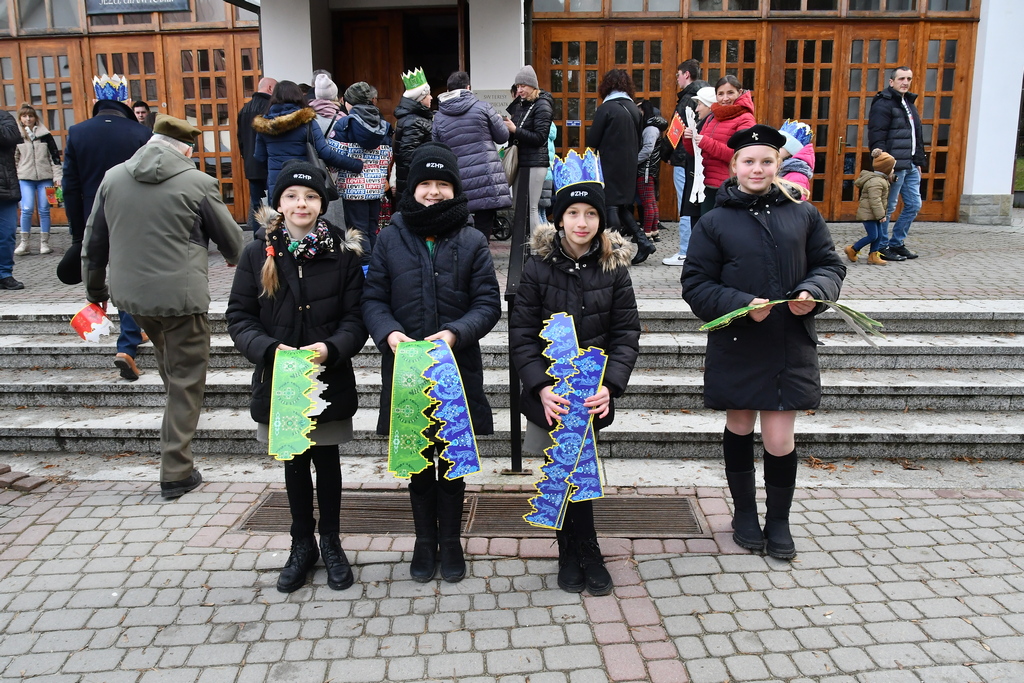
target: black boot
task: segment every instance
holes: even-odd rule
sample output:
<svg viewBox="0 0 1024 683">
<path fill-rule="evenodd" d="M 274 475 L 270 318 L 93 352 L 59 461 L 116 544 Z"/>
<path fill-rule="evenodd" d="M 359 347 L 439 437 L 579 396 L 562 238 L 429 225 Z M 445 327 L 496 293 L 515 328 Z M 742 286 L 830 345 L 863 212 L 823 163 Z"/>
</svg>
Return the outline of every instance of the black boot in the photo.
<svg viewBox="0 0 1024 683">
<path fill-rule="evenodd" d="M 789 515 L 796 486 L 781 487 L 765 484 L 767 509 L 764 536 L 766 540 L 766 551 L 770 556 L 780 559 L 792 559 L 796 554 L 795 545 L 789 527 Z"/>
<path fill-rule="evenodd" d="M 587 536 L 576 538 L 576 547 L 588 592 L 593 596 L 601 596 L 611 593 L 613 586 L 612 579 L 605 566 L 596 534 L 592 533 Z"/>
<path fill-rule="evenodd" d="M 586 586 L 586 581 L 577 551 L 575 539 L 572 533 L 570 520 L 564 520 L 563 529 L 555 531 L 559 550 L 558 563 L 559 567 L 557 583 L 562 590 L 572 593 L 581 593 Z"/>
<path fill-rule="evenodd" d="M 726 472 L 728 483 L 734 506 L 734 513 L 732 524 L 734 530 L 733 539 L 740 547 L 761 552 L 765 547 L 765 539 L 759 521 L 755 496 L 756 490 L 754 469 L 747 472 Z"/>
<path fill-rule="evenodd" d="M 315 565 L 319 555 L 315 539 L 311 536 L 293 539 L 290 553 L 286 565 L 282 570 L 277 583 L 277 590 L 286 593 L 294 592 L 305 585 L 309 574 Z"/>
<path fill-rule="evenodd" d="M 334 590 L 344 590 L 353 585 L 354 579 L 352 570 L 337 533 L 330 533 L 320 535 L 320 550 L 327 572 L 327 582 L 329 587 Z"/>
<path fill-rule="evenodd" d="M 631 265 L 638 265 L 646 261 L 648 257 L 656 252 L 656 247 L 650 239 L 645 234 L 642 229 L 639 229 L 634 237 L 637 244 L 637 252 L 631 260 Z"/>
<path fill-rule="evenodd" d="M 466 576 L 466 565 L 461 544 L 461 527 L 464 502 L 464 493 L 461 489 L 457 493 L 447 492 L 439 488 L 437 492 L 437 509 L 439 550 L 441 570 L 441 575 L 444 580 L 452 583 L 460 581 Z"/>
<path fill-rule="evenodd" d="M 416 537 L 410 569 L 411 577 L 418 582 L 427 582 L 433 579 L 436 569 L 438 546 L 437 500 L 437 489 L 432 487 L 428 489 L 426 493 L 417 493 L 410 489 L 410 498 Z"/>
</svg>

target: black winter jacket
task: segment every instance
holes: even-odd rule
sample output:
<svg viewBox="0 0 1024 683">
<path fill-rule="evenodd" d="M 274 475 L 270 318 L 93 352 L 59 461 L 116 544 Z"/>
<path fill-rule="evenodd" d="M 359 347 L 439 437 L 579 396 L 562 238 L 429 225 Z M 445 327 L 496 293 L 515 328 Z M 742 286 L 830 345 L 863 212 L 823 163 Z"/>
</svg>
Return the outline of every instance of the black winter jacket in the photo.
<svg viewBox="0 0 1024 683">
<path fill-rule="evenodd" d="M 913 140 L 912 137 L 911 124 L 901 100 L 904 99 L 898 91 L 890 86 L 874 96 L 869 114 L 868 129 L 868 150 L 879 148 L 893 156 L 896 160 L 895 170 L 910 169 L 913 165 L 927 169 L 927 158 L 924 147 L 923 128 L 919 114 L 914 105 L 917 95 L 909 92 L 904 96 L 913 118 Z"/>
<path fill-rule="evenodd" d="M 604 350 L 608 358 L 603 383 L 615 399 L 624 393 L 639 352 L 640 325 L 635 297 L 628 269 L 630 256 L 626 240 L 617 233 L 606 233 L 614 246 L 609 258 L 602 258 L 599 240 L 595 240 L 591 250 L 577 261 L 564 252 L 555 227 L 549 224 L 536 229 L 531 244 L 533 254 L 525 265 L 509 323 L 509 342 L 512 361 L 518 370 L 523 384 L 521 410 L 528 420 L 546 429 L 547 423 L 538 392 L 545 386 L 552 386 L 556 382 L 546 373 L 551 363 L 541 354 L 547 344 L 538 337 L 543 323 L 555 313 L 563 312 L 572 315 L 580 348 L 595 346 Z M 594 422 L 595 428 L 601 429 L 614 421 L 614 400 L 607 416 Z"/>
<path fill-rule="evenodd" d="M 335 226 L 327 223 L 336 242 L 334 248 L 299 263 L 285 247 L 280 227 L 267 237 L 265 226 L 256 231 L 253 241 L 245 247 L 235 273 L 226 314 L 229 333 L 237 349 L 256 366 L 253 374 L 250 413 L 255 422 L 269 423 L 274 353 L 279 343 L 297 348 L 319 342 L 328 346 L 328 357 L 319 379 L 328 385 L 321 396 L 330 403 L 317 419 L 325 423 L 353 417 L 358 405 L 351 358 L 363 348 L 367 337 L 360 310 L 363 281 L 361 266 L 362 236 L 357 230 L 343 233 Z M 276 247 L 275 257 L 280 286 L 272 298 L 262 293 L 261 270 L 267 257 L 268 243 Z"/>
<path fill-rule="evenodd" d="M 403 96 L 395 110 L 394 114 L 397 120 L 394 137 L 394 156 L 396 167 L 396 207 L 398 198 L 405 190 L 412 155 L 423 143 L 431 141 L 433 112 L 422 103 Z"/>
<path fill-rule="evenodd" d="M 517 97 L 507 110 L 512 122 L 518 127 L 515 132 L 510 134 L 510 143 L 518 147 L 518 163 L 521 168 L 548 167 L 550 162 L 548 151 L 548 138 L 552 121 L 554 100 L 550 94 L 541 90 L 538 96 L 532 103 Z M 526 117 L 525 125 L 521 122 Z"/>
<path fill-rule="evenodd" d="M 0 109 L 0 201 L 21 201 L 20 185 L 15 162 L 15 149 L 22 141 L 22 137 L 18 123 L 9 112 Z"/>
<path fill-rule="evenodd" d="M 635 196 L 638 158 L 640 147 L 640 111 L 629 97 L 607 100 L 597 108 L 592 125 L 586 136 L 586 144 L 600 153 L 602 170 L 605 182 L 605 198 L 607 206 L 632 205 Z"/>
<path fill-rule="evenodd" d="M 245 177 L 249 180 L 267 180 L 267 170 L 266 163 L 257 161 L 255 157 L 256 133 L 252 126 L 254 118 L 258 115 L 264 115 L 269 111 L 271 97 L 268 93 L 255 92 L 249 102 L 244 105 L 237 116 L 237 138 L 239 153 L 243 157 Z"/>
<path fill-rule="evenodd" d="M 511 196 L 503 166 L 495 145 L 507 142 L 509 138 L 509 131 L 498 114 L 489 103 L 479 100 L 471 90 L 448 91 L 438 97 L 439 107 L 433 121 L 433 140 L 448 145 L 458 158 L 460 175 L 471 212 L 507 208 L 512 206 Z"/>
<path fill-rule="evenodd" d="M 818 299 L 837 300 L 846 271 L 836 252 L 825 221 L 809 202 L 794 203 L 774 185 L 766 195 L 756 196 L 741 192 L 733 178 L 719 188 L 716 208 L 702 217 L 694 227 L 681 277 L 683 296 L 697 317 L 706 322 L 748 305 L 754 298 L 777 299 L 792 298 L 802 290 Z M 785 304 L 775 306 L 761 323 L 744 316 L 725 327 L 708 333 L 704 383 L 705 406 L 712 409 L 795 410 L 816 408 L 820 401 L 820 375 L 817 358 L 814 316 L 826 307 L 820 304 L 809 316 L 794 316 Z"/>
<path fill-rule="evenodd" d="M 686 109 L 692 110 L 696 117 L 696 103 L 693 98 L 701 88 L 710 86 L 709 82 L 702 80 L 696 80 L 677 93 L 677 102 L 674 113 L 678 113 L 683 124 L 687 125 Z M 688 158 L 690 165 L 692 175 L 693 157 L 686 150 L 681 140 L 666 160 L 673 166 L 685 166 Z"/>
<path fill-rule="evenodd" d="M 453 350 L 465 388 L 475 434 L 480 435 L 493 434 L 493 421 L 490 406 L 483 388 L 483 367 L 479 341 L 494 327 L 501 315 L 500 292 L 486 238 L 476 228 L 464 227 L 437 241 L 432 255 L 423 239 L 407 228 L 400 213 L 396 213 L 387 227 L 379 233 L 364 286 L 362 306 L 363 317 L 371 337 L 381 353 L 382 388 L 377 433 L 383 435 L 389 434 L 394 356 L 386 338 L 398 330 L 417 341 L 443 330 L 451 330 L 457 338 Z"/>
</svg>

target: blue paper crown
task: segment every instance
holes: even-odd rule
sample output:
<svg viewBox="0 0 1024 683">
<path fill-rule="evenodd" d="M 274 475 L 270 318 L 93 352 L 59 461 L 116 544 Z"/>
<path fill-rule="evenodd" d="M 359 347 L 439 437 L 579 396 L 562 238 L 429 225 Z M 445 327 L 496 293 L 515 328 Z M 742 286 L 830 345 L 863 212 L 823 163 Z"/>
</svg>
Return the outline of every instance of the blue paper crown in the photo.
<svg viewBox="0 0 1024 683">
<path fill-rule="evenodd" d="M 122 76 L 115 74 L 111 76 L 104 74 L 100 77 L 94 77 L 93 82 L 95 97 L 98 100 L 112 100 L 120 102 L 125 102 L 129 99 L 126 79 Z"/>
<path fill-rule="evenodd" d="M 575 150 L 570 150 L 564 160 L 555 156 L 553 174 L 554 186 L 556 192 L 569 185 L 586 182 L 595 182 L 604 185 L 603 174 L 599 155 L 588 147 L 581 158 Z"/>
<path fill-rule="evenodd" d="M 809 144 L 813 136 L 812 128 L 809 125 L 798 120 L 787 119 L 779 130 L 783 133 L 788 133 L 803 145 Z"/>
</svg>

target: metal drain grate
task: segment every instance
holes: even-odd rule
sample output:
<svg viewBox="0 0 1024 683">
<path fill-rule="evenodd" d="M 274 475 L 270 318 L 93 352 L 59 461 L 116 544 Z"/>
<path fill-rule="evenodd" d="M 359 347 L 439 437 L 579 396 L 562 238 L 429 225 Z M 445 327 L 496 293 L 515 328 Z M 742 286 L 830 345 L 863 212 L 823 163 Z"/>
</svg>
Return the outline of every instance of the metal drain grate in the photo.
<svg viewBox="0 0 1024 683">
<path fill-rule="evenodd" d="M 700 512 L 695 498 L 678 496 L 611 496 L 594 501 L 595 523 L 600 536 L 631 538 L 711 538 L 710 528 Z M 531 526 L 521 518 L 531 510 L 528 501 L 530 494 L 501 494 L 467 493 L 463 520 L 464 536 L 524 538 L 552 536 L 552 531 Z M 392 493 L 345 492 L 341 500 L 341 534 L 395 535 L 414 535 L 414 530 L 407 492 Z M 241 524 L 241 529 L 258 532 L 288 533 L 291 521 L 286 492 L 271 492 Z"/>
</svg>

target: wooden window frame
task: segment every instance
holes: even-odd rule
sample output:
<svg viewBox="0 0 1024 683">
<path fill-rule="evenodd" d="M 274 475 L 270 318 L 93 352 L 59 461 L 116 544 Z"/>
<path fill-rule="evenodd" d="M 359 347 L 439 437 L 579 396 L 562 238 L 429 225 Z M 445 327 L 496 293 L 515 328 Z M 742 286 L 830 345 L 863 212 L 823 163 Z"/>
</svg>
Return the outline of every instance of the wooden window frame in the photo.
<svg viewBox="0 0 1024 683">
<path fill-rule="evenodd" d="M 18 6 L 18 0 L 0 0 L 7 3 L 8 8 L 9 32 L 10 37 L 21 36 L 84 35 L 87 31 L 86 26 L 87 22 L 84 10 L 84 3 L 77 2 L 73 5 L 79 13 L 79 27 L 65 27 L 53 28 L 52 23 L 52 0 L 44 0 L 46 10 L 48 27 L 42 29 L 36 28 L 25 29 L 20 26 L 20 12 Z"/>
<path fill-rule="evenodd" d="M 766 10 L 766 16 L 772 18 L 797 18 L 815 20 L 825 18 L 842 16 L 845 4 L 845 0 L 836 0 L 836 10 L 810 10 L 806 9 L 809 0 L 800 0 L 801 5 L 801 9 L 795 10 L 771 10 L 771 4 L 772 0 L 762 0 L 763 5 Z"/>
<path fill-rule="evenodd" d="M 600 19 L 607 18 L 610 13 L 610 4 L 611 0 L 602 0 L 602 9 L 597 12 L 573 12 L 569 10 L 564 10 L 561 12 L 538 12 L 534 13 L 534 18 L 541 19 L 563 19 L 567 18 L 582 19 Z M 573 0 L 564 0 L 564 3 L 570 4 Z M 616 16 L 625 16 L 617 14 Z"/>
<path fill-rule="evenodd" d="M 674 11 L 650 11 L 646 9 L 639 12 L 633 12 L 615 11 L 611 9 L 611 2 L 608 3 L 609 7 L 608 14 L 609 18 L 614 19 L 650 19 L 673 18 L 679 18 L 683 16 L 682 6 L 688 0 L 677 0 L 677 9 Z M 643 0 L 645 8 L 651 0 Z"/>
<path fill-rule="evenodd" d="M 164 13 L 159 13 L 157 30 L 161 32 L 176 32 L 193 30 L 198 29 L 227 29 L 232 27 L 234 19 L 234 12 L 227 9 L 235 6 L 223 1 L 223 18 L 218 21 L 200 22 L 196 20 L 196 10 L 194 2 L 190 4 L 191 20 L 182 22 L 165 22 L 164 17 Z"/>
</svg>

